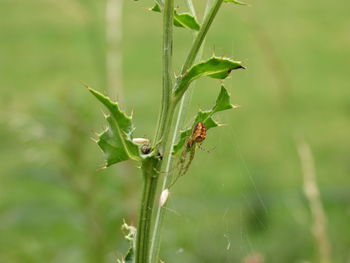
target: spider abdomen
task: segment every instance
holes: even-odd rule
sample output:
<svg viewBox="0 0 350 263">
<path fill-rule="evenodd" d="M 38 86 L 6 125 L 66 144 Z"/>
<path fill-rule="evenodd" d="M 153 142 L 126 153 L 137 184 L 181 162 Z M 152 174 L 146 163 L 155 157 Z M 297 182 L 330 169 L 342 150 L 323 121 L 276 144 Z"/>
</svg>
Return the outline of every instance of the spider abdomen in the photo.
<svg viewBox="0 0 350 263">
<path fill-rule="evenodd" d="M 192 135 L 195 142 L 199 143 L 205 140 L 206 136 L 206 129 L 205 125 L 202 122 L 198 122 L 194 128 L 193 133 Z"/>
<path fill-rule="evenodd" d="M 200 143 L 205 140 L 206 136 L 206 128 L 204 124 L 205 123 L 199 122 L 194 126 L 191 136 L 188 138 L 187 142 L 187 146 L 188 148 L 192 147 L 194 143 Z"/>
</svg>

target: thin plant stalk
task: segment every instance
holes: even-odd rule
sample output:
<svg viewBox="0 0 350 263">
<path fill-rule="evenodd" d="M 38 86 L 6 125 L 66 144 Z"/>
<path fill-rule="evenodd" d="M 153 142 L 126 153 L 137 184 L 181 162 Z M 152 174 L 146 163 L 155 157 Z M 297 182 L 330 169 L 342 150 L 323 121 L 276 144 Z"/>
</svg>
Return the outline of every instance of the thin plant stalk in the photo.
<svg viewBox="0 0 350 263">
<path fill-rule="evenodd" d="M 167 128 L 167 124 L 171 124 L 171 118 L 172 118 L 170 109 L 175 107 L 171 100 L 172 90 L 172 56 L 173 34 L 173 20 L 174 0 L 167 0 L 164 5 L 163 26 L 163 62 L 162 85 L 162 99 L 160 115 L 158 122 L 157 129 L 154 142 L 156 145 L 160 143 L 161 145 L 160 150 L 164 152 L 164 147 L 167 142 L 168 141 L 162 137 L 168 133 L 165 131 Z"/>
<path fill-rule="evenodd" d="M 194 42 L 190 51 L 182 68 L 181 75 L 179 76 L 182 76 L 193 64 L 196 58 L 204 40 L 213 21 L 223 2 L 223 0 L 216 0 L 214 4 L 212 6 L 207 15 L 206 15 L 200 30 Z"/>
<path fill-rule="evenodd" d="M 99 24 L 98 15 L 96 11 L 95 1 L 91 0 L 78 0 L 78 2 L 81 6 L 84 12 L 83 14 L 85 19 L 86 27 L 86 32 L 91 51 L 91 55 L 93 60 L 93 64 L 99 77 L 98 81 L 100 86 L 106 87 L 106 76 L 105 53 L 105 49 L 103 43 L 102 33 L 100 29 L 103 27 Z"/>
<path fill-rule="evenodd" d="M 170 148 L 172 149 L 175 144 L 176 140 L 177 134 L 179 131 L 180 127 L 181 119 L 184 113 L 184 110 L 186 102 L 190 90 L 184 94 L 180 101 L 180 103 L 176 118 L 175 127 L 174 126 L 171 142 Z M 173 159 L 174 158 L 168 158 L 166 163 L 165 172 L 165 177 L 164 177 L 162 190 L 163 192 L 166 188 L 169 176 L 170 176 L 170 171 Z M 196 13 L 193 4 L 192 0 L 186 0 L 187 4 L 190 10 L 192 15 L 197 19 Z M 204 16 L 206 16 L 212 3 L 212 0 L 208 0 L 207 3 L 205 12 Z M 199 50 L 198 58 L 202 58 L 204 43 L 205 39 L 204 39 L 200 49 Z M 196 39 L 197 33 L 195 32 L 193 33 L 194 39 Z M 195 83 L 191 85 L 194 87 Z"/>
<path fill-rule="evenodd" d="M 186 0 L 186 3 L 188 7 L 190 10 L 190 12 L 195 19 L 197 20 L 197 16 L 196 13 L 192 0 Z M 207 5 L 208 7 L 208 3 L 207 1 Z M 196 35 L 196 33 L 193 34 Z"/>
<path fill-rule="evenodd" d="M 309 145 L 304 142 L 300 142 L 298 146 L 298 150 L 303 170 L 304 192 L 306 196 L 309 203 L 313 219 L 313 233 L 315 237 L 317 244 L 319 252 L 320 263 L 331 263 L 331 247 L 328 235 L 327 234 L 327 220 L 323 205 L 321 200 L 320 193 L 316 180 L 316 174 L 314 164 L 314 159 Z"/>
<path fill-rule="evenodd" d="M 110 97 L 117 97 L 117 101 L 123 101 L 122 80 L 122 54 L 121 50 L 122 30 L 122 16 L 123 0 L 107 0 L 106 5 L 106 67 L 106 71 L 107 85 L 108 93 Z"/>
</svg>

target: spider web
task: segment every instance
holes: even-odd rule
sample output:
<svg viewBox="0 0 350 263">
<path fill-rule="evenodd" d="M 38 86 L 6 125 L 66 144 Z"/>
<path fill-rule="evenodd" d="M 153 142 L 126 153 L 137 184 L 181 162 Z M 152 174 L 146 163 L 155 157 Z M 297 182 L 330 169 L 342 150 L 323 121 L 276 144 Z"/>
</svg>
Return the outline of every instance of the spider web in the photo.
<svg viewBox="0 0 350 263">
<path fill-rule="evenodd" d="M 259 213 L 256 213 L 255 208 L 251 200 L 256 201 L 263 211 L 266 216 L 269 213 L 262 195 L 259 191 L 258 185 L 241 148 L 239 134 L 233 126 L 226 126 L 220 130 L 221 136 L 215 136 L 215 144 L 219 146 L 209 152 L 210 162 L 216 162 L 216 155 L 220 153 L 220 145 L 228 144 L 232 146 L 235 163 L 231 163 L 226 167 L 225 171 L 235 171 L 239 179 L 232 180 L 228 178 L 223 181 L 221 189 L 217 190 L 216 194 L 222 196 L 219 210 L 215 208 L 216 204 L 198 204 L 199 200 L 195 198 L 191 200 L 177 192 L 179 188 L 187 187 L 185 181 L 192 180 L 200 180 L 202 168 L 203 157 L 206 153 L 198 149 L 199 155 L 195 157 L 194 163 L 191 167 L 189 173 L 179 180 L 179 185 L 175 186 L 174 201 L 171 197 L 170 202 L 167 208 L 169 212 L 170 217 L 174 217 L 178 220 L 193 225 L 195 235 L 201 236 L 197 233 L 203 232 L 203 226 L 196 223 L 194 214 L 200 215 L 199 217 L 211 216 L 213 208 L 218 215 L 216 217 L 217 221 L 211 221 L 206 223 L 208 227 L 221 226 L 216 229 L 221 232 L 215 236 L 215 251 L 219 258 L 218 262 L 255 262 L 262 263 L 259 250 L 254 237 L 247 227 L 247 216 L 253 218 L 259 229 L 267 230 L 268 227 Z M 176 262 L 182 258 L 187 259 L 186 255 L 193 253 L 192 248 L 180 247 L 176 249 L 177 260 L 172 260 Z M 236 181 L 240 181 L 241 187 L 239 193 L 232 191 L 226 199 L 228 192 L 227 188 Z M 184 202 L 195 211 L 185 211 L 182 205 L 176 206 L 178 202 Z M 205 195 L 210 197 L 212 193 L 211 188 L 206 185 L 204 189 Z M 197 262 L 196 260 L 203 260 L 202 256 L 198 255 L 199 256 L 192 259 L 188 262 Z M 210 137 L 208 144 L 213 143 L 213 136 Z M 215 184 L 220 186 L 220 181 L 216 181 Z M 248 260 L 257 258 L 257 262 Z M 237 173 L 237 167 L 232 166 L 240 166 Z M 209 258 L 208 261 L 200 261 L 204 263 L 209 262 Z M 228 120 L 223 123 L 231 123 Z M 200 242 L 197 247 L 201 247 Z M 196 174 L 194 170 L 198 170 Z M 202 213 L 206 210 L 206 214 Z"/>
</svg>

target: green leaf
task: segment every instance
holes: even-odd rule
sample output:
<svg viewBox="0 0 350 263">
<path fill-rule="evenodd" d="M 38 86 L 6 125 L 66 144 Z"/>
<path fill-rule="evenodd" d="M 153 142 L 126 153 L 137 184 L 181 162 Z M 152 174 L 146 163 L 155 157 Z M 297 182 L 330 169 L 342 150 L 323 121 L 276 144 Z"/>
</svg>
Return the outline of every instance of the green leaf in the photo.
<svg viewBox="0 0 350 263">
<path fill-rule="evenodd" d="M 132 118 L 121 111 L 118 104 L 112 101 L 107 97 L 96 91 L 90 88 L 89 90 L 109 111 L 111 115 L 105 116 L 108 123 L 108 128 L 102 133 L 99 136 L 97 143 L 104 153 L 106 160 L 106 165 L 107 167 L 113 164 L 130 159 L 137 160 L 141 159 L 138 145 L 132 142 L 132 134 L 134 130 L 132 123 Z"/>
<path fill-rule="evenodd" d="M 188 13 L 178 13 L 175 9 L 174 12 L 174 25 L 177 27 L 187 28 L 192 30 L 199 31 L 200 29 L 200 25 L 195 18 L 195 17 Z M 158 2 L 156 1 L 154 6 L 148 10 L 156 12 L 161 12 L 162 10 L 162 5 Z"/>
<path fill-rule="evenodd" d="M 230 102 L 230 96 L 228 92 L 224 87 L 225 86 L 221 86 L 221 89 L 219 95 L 213 108 L 212 107 L 212 112 L 214 113 L 222 111 L 233 108 L 233 106 Z"/>
<path fill-rule="evenodd" d="M 158 3 L 154 3 L 156 4 L 151 8 L 148 10 L 156 12 L 161 12 L 161 8 L 159 4 Z"/>
<path fill-rule="evenodd" d="M 193 66 L 182 76 L 179 84 L 177 88 L 174 92 L 175 97 L 180 98 L 188 88 L 191 82 L 201 77 L 207 76 L 212 78 L 219 79 L 223 79 L 227 78 L 231 71 L 237 69 L 244 68 L 239 61 L 234 61 L 230 59 L 226 58 L 213 57 L 208 60 L 200 63 Z"/>
<path fill-rule="evenodd" d="M 127 263 L 133 263 L 134 261 L 134 251 L 133 247 L 130 247 L 124 259 L 124 262 Z"/>
<path fill-rule="evenodd" d="M 237 0 L 224 0 L 224 2 L 237 4 L 238 5 L 246 5 L 248 4 Z"/>
<path fill-rule="evenodd" d="M 191 29 L 197 31 L 201 30 L 200 29 L 200 25 L 192 15 L 188 13 L 180 13 L 179 15 L 175 9 L 174 14 L 174 25 L 178 27 L 181 27 Z"/>
<path fill-rule="evenodd" d="M 178 142 L 173 148 L 173 154 L 176 154 L 184 145 L 186 141 L 192 133 L 193 128 L 198 122 L 202 122 L 205 126 L 207 130 L 207 131 L 212 128 L 219 126 L 221 125 L 212 118 L 212 117 L 215 113 L 233 108 L 233 106 L 230 102 L 230 96 L 224 86 L 221 86 L 221 89 L 216 101 L 215 105 L 210 110 L 206 111 L 202 111 L 200 110 L 197 114 L 195 119 L 191 127 L 181 132 L 180 135 Z"/>
<path fill-rule="evenodd" d="M 136 228 L 132 226 L 128 225 L 124 222 L 122 226 L 122 230 L 128 231 L 127 232 L 126 236 L 125 234 L 125 239 L 129 241 L 130 246 L 127 253 L 124 257 L 122 261 L 122 263 L 132 263 L 134 262 L 135 254 L 135 250 L 136 232 Z"/>
</svg>

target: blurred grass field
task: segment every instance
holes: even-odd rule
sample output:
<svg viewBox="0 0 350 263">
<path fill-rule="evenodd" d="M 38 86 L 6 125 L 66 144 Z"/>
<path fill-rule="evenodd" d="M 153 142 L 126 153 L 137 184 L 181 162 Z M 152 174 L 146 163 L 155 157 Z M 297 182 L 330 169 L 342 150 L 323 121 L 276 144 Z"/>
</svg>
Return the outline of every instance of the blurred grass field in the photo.
<svg viewBox="0 0 350 263">
<path fill-rule="evenodd" d="M 242 262 L 249 255 L 260 253 L 267 263 L 319 262 L 317 248 L 312 234 L 310 209 L 302 189 L 302 171 L 297 152 L 297 142 L 302 136 L 310 145 L 314 154 L 317 178 L 328 219 L 328 229 L 334 263 L 350 262 L 350 66 L 350 2 L 343 0 L 333 3 L 326 1 L 251 1 L 251 8 L 225 4 L 210 32 L 204 51 L 204 58 L 212 55 L 229 56 L 244 62 L 248 69 L 234 74 L 224 83 L 231 93 L 233 102 L 241 107 L 218 118 L 228 126 L 210 131 L 204 145 L 210 152 L 198 151 L 188 174 L 178 182 L 172 193 L 163 237 L 162 256 L 166 263 L 185 262 L 197 263 Z M 113 262 L 114 256 L 120 256 L 127 246 L 120 229 L 123 219 L 135 225 L 142 180 L 135 162 L 102 171 L 97 170 L 103 162 L 102 153 L 90 138 L 104 127 L 101 107 L 87 91 L 82 83 L 106 93 L 104 1 L 74 0 L 0 0 L 0 7 L 0 141 L 0 262 L 8 263 L 71 262 Z M 145 10 L 153 1 L 126 1 L 124 2 L 122 51 L 123 57 L 123 102 L 128 113 L 133 110 L 137 136 L 152 138 L 157 118 L 161 86 L 161 16 Z M 205 79 L 198 81 L 192 93 L 192 102 L 187 111 L 185 124 L 189 123 L 196 110 L 210 108 L 219 89 L 218 81 Z M 174 56 L 176 73 L 184 59 L 192 37 L 188 31 L 175 28 Z M 201 11 L 204 1 L 194 0 Z M 179 8 L 185 11 L 185 4 L 179 0 Z"/>
</svg>

